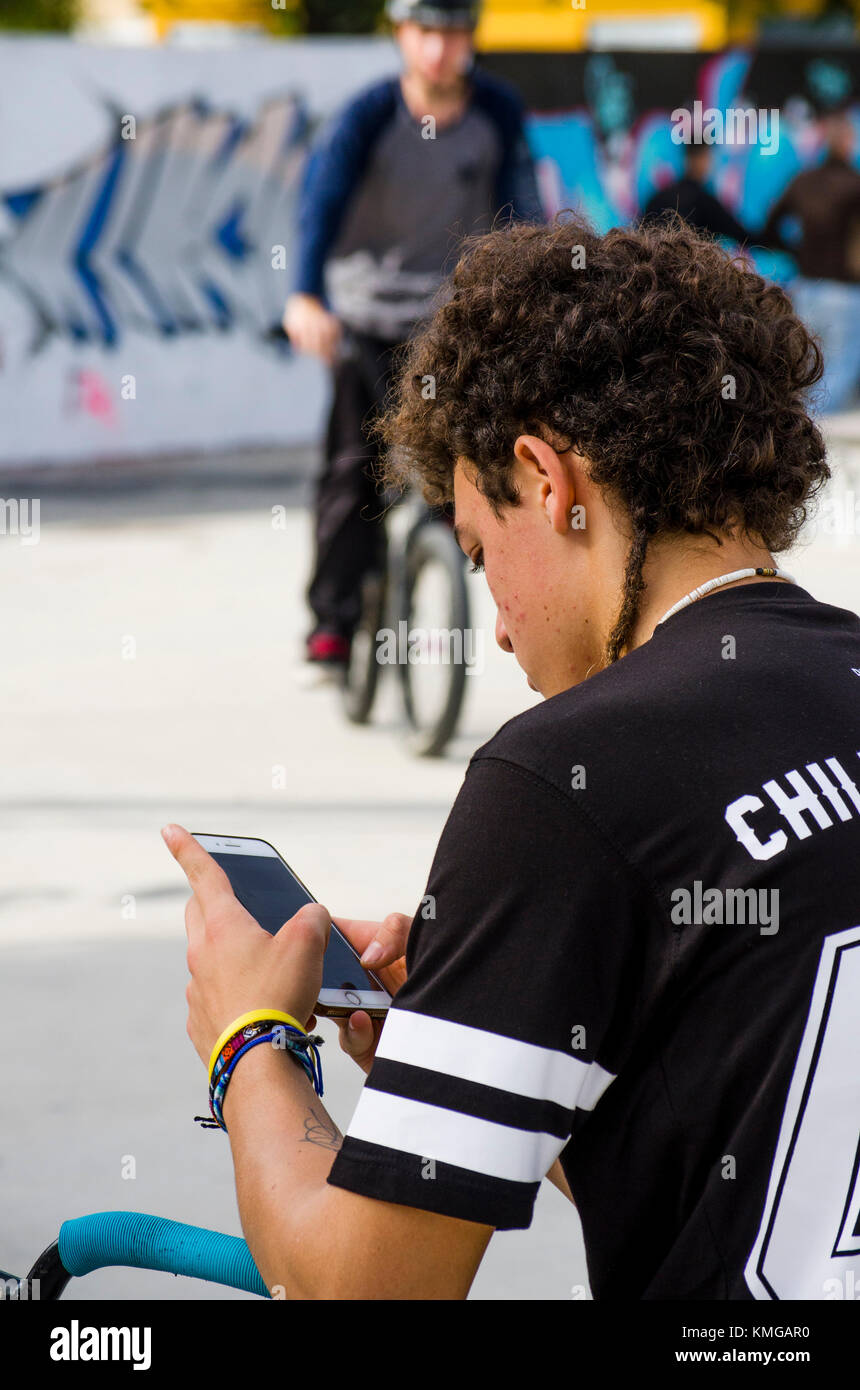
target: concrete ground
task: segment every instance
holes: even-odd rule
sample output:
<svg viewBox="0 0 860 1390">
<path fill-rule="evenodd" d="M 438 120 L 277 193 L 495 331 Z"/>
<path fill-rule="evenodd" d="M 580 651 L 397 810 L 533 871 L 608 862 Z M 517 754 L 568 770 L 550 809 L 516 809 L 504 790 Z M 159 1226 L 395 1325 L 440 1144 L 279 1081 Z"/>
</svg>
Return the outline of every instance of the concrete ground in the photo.
<svg viewBox="0 0 860 1390">
<path fill-rule="evenodd" d="M 413 912 L 422 895 L 434 847 L 470 755 L 503 721 L 535 701 L 516 663 L 492 642 L 494 611 L 481 576 L 469 579 L 477 621 L 486 629 L 484 673 L 469 679 L 462 731 L 443 759 L 417 762 L 401 748 L 395 684 L 389 679 L 373 726 L 358 730 L 343 721 L 333 690 L 305 688 L 299 656 L 306 618 L 302 595 L 310 555 L 307 458 L 286 475 L 281 459 L 254 458 L 158 468 L 118 485 L 105 476 L 39 482 L 41 532 L 38 545 L 0 537 L 0 587 L 6 655 L 2 685 L 4 775 L 0 806 L 0 1017 L 4 1034 L 3 1121 L 0 1137 L 0 1267 L 22 1274 L 66 1218 L 104 1209 L 136 1209 L 240 1234 L 227 1140 L 191 1121 L 205 1109 L 205 1075 L 185 1033 L 184 880 L 159 839 L 159 826 L 176 819 L 196 831 L 261 836 L 273 842 L 333 913 L 378 919 L 393 909 Z M 578 1217 L 558 1191 L 544 1182 L 530 1230 L 496 1235 L 470 1295 L 478 1299 L 566 1299 L 587 1283 Z M 860 609 L 857 532 L 847 520 L 834 534 L 822 534 L 784 564 L 825 600 Z M 242 1298 L 242 1294 L 150 1272 L 110 1269 L 73 1285 L 78 1298 Z M 323 1021 L 326 1103 L 340 1127 L 346 1128 L 364 1077 L 337 1048 L 335 1025 Z M 857 449 L 840 454 L 839 497 L 858 484 Z M 273 528 L 271 508 L 281 506 L 285 524 Z"/>
<path fill-rule="evenodd" d="M 462 733 L 443 760 L 414 760 L 401 747 L 395 685 L 389 679 L 373 727 L 358 729 L 345 723 L 332 690 L 302 688 L 301 638 L 307 621 L 301 595 L 311 553 L 306 478 L 277 478 L 265 461 L 239 461 L 229 470 L 182 469 L 182 482 L 148 475 L 139 486 L 42 485 L 39 544 L 4 538 L 0 551 L 7 659 L 1 685 L 6 751 L 0 819 L 3 865 L 0 892 L 0 1013 L 5 1039 L 0 1181 L 0 1267 L 21 1274 L 68 1217 L 105 1209 L 136 1209 L 240 1234 L 227 1140 L 191 1121 L 206 1109 L 205 1074 L 185 1034 L 185 880 L 163 846 L 158 828 L 172 818 L 197 831 L 262 836 L 276 844 L 331 912 L 378 919 L 394 908 L 412 913 L 420 901 L 437 839 L 473 749 L 534 698 L 516 664 L 493 646 L 491 609 L 480 577 L 469 580 L 480 619 L 488 629 L 486 673 L 470 679 Z M 546 1183 L 531 1230 L 496 1236 L 473 1289 L 475 1298 L 564 1298 L 585 1279 L 577 1213 Z M 231 1291 L 149 1272 L 111 1269 L 74 1284 L 81 1298 L 241 1297 Z M 341 1128 L 348 1124 L 364 1076 L 338 1049 L 335 1025 L 323 1021 L 326 1103 Z M 284 529 L 272 529 L 274 506 L 286 507 Z"/>
</svg>

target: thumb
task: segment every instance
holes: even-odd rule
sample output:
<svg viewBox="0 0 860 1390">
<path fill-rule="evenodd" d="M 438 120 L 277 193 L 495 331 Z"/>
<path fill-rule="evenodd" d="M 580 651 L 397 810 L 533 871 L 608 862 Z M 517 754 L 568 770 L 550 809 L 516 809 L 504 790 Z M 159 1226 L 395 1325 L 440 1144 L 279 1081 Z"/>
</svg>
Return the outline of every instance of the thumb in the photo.
<svg viewBox="0 0 860 1390">
<path fill-rule="evenodd" d="M 291 918 L 285 921 L 273 937 L 280 947 L 289 953 L 302 954 L 306 949 L 317 950 L 321 939 L 323 951 L 327 949 L 331 930 L 331 918 L 329 912 L 323 905 L 313 902 L 304 904 Z"/>
<path fill-rule="evenodd" d="M 359 1010 L 344 1018 L 336 1018 L 341 1049 L 366 1071 L 369 1071 L 375 1050 L 375 1036 L 372 1021 L 365 1011 Z"/>
<path fill-rule="evenodd" d="M 361 964 L 369 968 L 390 964 L 405 954 L 412 919 L 403 913 L 391 912 L 380 925 L 374 937 L 361 956 Z"/>
</svg>

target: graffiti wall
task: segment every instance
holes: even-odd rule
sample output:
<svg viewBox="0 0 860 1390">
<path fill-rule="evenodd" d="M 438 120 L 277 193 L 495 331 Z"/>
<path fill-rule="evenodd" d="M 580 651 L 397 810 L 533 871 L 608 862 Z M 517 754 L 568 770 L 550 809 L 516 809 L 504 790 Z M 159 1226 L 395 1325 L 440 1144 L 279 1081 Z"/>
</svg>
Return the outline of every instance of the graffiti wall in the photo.
<svg viewBox="0 0 860 1390">
<path fill-rule="evenodd" d="M 0 462 L 59 462 L 311 441 L 319 429 L 327 388 L 321 367 L 294 356 L 278 328 L 292 265 L 292 232 L 298 178 L 315 125 L 351 93 L 394 67 L 395 54 L 389 41 L 246 43 L 226 50 L 104 49 L 60 39 L 3 39 L 0 47 Z M 844 52 L 756 54 L 742 50 L 719 54 L 484 54 L 484 65 L 515 82 L 530 107 L 529 130 L 547 211 L 579 207 L 601 228 L 636 218 L 651 192 L 680 172 L 683 150 L 672 138 L 671 112 L 677 108 L 779 111 L 778 141 L 723 140 L 713 146 L 713 188 L 751 230 L 761 226 L 772 203 L 795 172 L 819 158 L 814 113 L 860 91 L 860 58 Z M 761 252 L 761 268 L 784 281 L 794 272 L 790 258 Z"/>
<path fill-rule="evenodd" d="M 278 327 L 290 278 L 295 194 L 309 131 L 352 90 L 392 69 L 394 55 L 390 43 L 248 44 L 221 51 L 100 49 L 59 39 L 0 41 L 0 447 L 0 462 L 61 462 L 309 441 L 318 428 L 325 401 L 325 376 L 318 364 L 294 356 Z"/>
<path fill-rule="evenodd" d="M 763 227 L 769 209 L 795 174 L 821 157 L 816 115 L 848 102 L 857 134 L 854 159 L 860 170 L 860 52 L 845 49 L 808 51 L 783 48 L 766 53 L 740 49 L 717 54 L 642 53 L 508 54 L 486 55 L 485 66 L 516 84 L 530 108 L 530 141 L 540 164 L 542 195 L 549 213 L 568 207 L 580 208 L 601 231 L 637 217 L 653 192 L 681 174 L 684 147 L 672 139 L 674 109 L 768 117 L 767 139 L 752 138 L 750 121 L 723 122 L 712 147 L 712 189 L 751 232 Z M 787 256 L 755 254 L 763 269 L 784 281 L 795 271 Z"/>
</svg>

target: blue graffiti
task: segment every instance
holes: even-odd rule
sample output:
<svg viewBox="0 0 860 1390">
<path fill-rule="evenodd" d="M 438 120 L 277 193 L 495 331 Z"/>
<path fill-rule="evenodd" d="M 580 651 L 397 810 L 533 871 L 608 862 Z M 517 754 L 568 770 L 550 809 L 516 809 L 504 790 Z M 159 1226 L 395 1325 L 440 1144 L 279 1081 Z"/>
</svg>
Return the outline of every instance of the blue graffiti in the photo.
<svg viewBox="0 0 860 1390">
<path fill-rule="evenodd" d="M 1 196 L 13 223 L 0 248 L 0 276 L 29 304 L 33 317 L 32 349 L 37 351 L 53 334 L 111 349 L 132 329 L 162 336 L 241 329 L 285 347 L 278 330 L 289 279 L 290 234 L 309 130 L 306 117 L 293 97 L 266 102 L 254 121 L 244 121 L 192 99 L 137 124 L 123 139 L 122 121 L 113 117 L 117 136 L 102 150 L 41 187 L 10 191 Z M 275 265 L 277 247 L 284 247 L 283 261 Z"/>
<path fill-rule="evenodd" d="M 849 97 L 852 85 L 850 74 L 841 66 L 828 60 L 818 59 L 809 63 L 806 70 L 806 79 L 810 90 L 818 99 L 824 107 L 836 105 Z"/>
<path fill-rule="evenodd" d="M 613 65 L 600 54 L 600 61 L 591 58 L 585 85 L 589 105 L 561 114 L 532 114 L 528 124 L 529 141 L 541 168 L 541 184 L 550 214 L 570 208 L 586 216 L 600 232 L 638 217 L 653 192 L 678 177 L 683 167 L 683 148 L 672 141 L 671 111 L 653 110 L 620 128 L 621 114 L 630 98 L 629 88 L 617 83 Z M 815 135 L 813 112 L 802 100 L 781 111 L 778 147 L 767 155 L 759 143 L 713 145 L 710 188 L 751 232 L 761 229 L 774 202 L 797 173 L 823 157 Z M 703 106 L 721 111 L 749 106 L 743 94 L 753 56 L 748 50 L 733 50 L 708 59 L 700 69 L 697 95 Z M 785 254 L 755 249 L 753 256 L 762 272 L 784 283 L 796 273 L 793 261 Z M 836 99 L 846 94 L 833 64 L 810 64 L 817 78 L 811 89 Z M 855 164 L 860 170 L 860 108 L 850 112 L 859 136 L 855 144 Z"/>
<path fill-rule="evenodd" d="M 116 134 L 101 150 L 45 184 L 0 193 L 12 227 L 0 245 L 0 276 L 29 305 L 33 320 L 32 349 L 39 350 L 53 335 L 114 348 L 130 330 L 168 337 L 190 333 L 243 331 L 286 349 L 278 328 L 290 278 L 291 238 L 299 186 L 311 132 L 300 103 L 291 95 L 266 102 L 251 121 L 190 98 L 138 124 L 132 138 L 123 139 L 119 116 L 111 117 Z M 527 126 L 548 214 L 575 208 L 601 231 L 637 218 L 651 194 L 680 174 L 684 150 L 672 140 L 671 110 L 654 108 L 634 118 L 633 78 L 619 70 L 611 55 L 592 54 L 585 63 L 586 106 L 558 113 L 532 113 Z M 752 232 L 761 228 L 771 206 L 795 174 L 820 158 L 808 105 L 797 100 L 782 110 L 778 150 L 766 155 L 758 144 L 712 145 L 711 188 Z M 739 48 L 705 59 L 698 72 L 696 98 L 708 108 L 742 107 L 753 55 Z M 845 99 L 849 75 L 834 62 L 813 58 L 806 67 L 806 84 L 824 106 Z M 794 273 L 788 256 L 755 251 L 762 272 L 784 281 Z M 284 263 L 273 265 L 275 247 L 285 247 Z M 860 136 L 860 110 L 851 113 Z"/>
<path fill-rule="evenodd" d="M 597 120 L 602 133 L 608 136 L 628 128 L 632 119 L 633 101 L 632 92 L 633 80 L 631 76 L 618 71 L 612 58 L 607 54 L 591 55 L 586 62 L 584 79 L 586 99 Z"/>
</svg>

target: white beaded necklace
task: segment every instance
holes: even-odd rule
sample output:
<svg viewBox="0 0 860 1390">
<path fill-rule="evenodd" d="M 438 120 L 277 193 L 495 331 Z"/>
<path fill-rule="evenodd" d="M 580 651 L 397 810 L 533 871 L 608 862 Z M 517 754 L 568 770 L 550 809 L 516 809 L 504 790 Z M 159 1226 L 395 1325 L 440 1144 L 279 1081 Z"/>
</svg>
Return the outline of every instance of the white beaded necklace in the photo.
<svg viewBox="0 0 860 1390">
<path fill-rule="evenodd" d="M 791 583 L 797 582 L 794 577 L 779 569 L 766 567 L 740 569 L 715 578 L 692 590 L 669 609 L 656 625 L 660 625 L 677 612 L 711 592 L 731 582 L 752 577 L 778 578 Z"/>
</svg>

